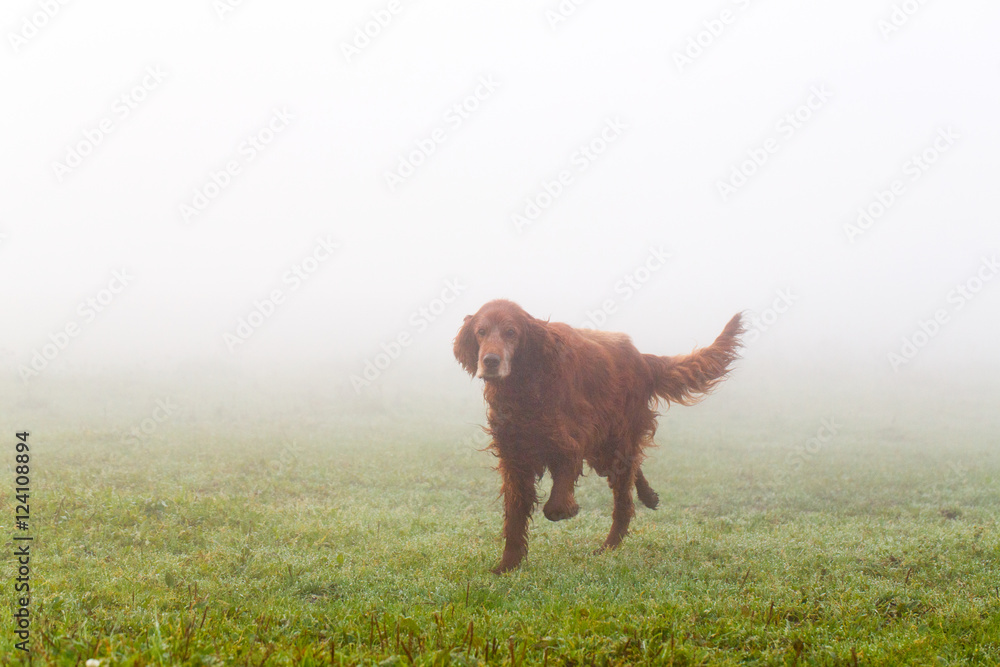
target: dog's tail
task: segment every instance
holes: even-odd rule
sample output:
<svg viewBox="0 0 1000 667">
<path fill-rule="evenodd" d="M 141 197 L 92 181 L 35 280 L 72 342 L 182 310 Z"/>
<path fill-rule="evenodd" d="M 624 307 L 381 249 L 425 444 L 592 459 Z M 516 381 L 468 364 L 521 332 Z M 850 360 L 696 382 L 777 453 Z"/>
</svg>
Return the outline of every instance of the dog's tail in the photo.
<svg viewBox="0 0 1000 667">
<path fill-rule="evenodd" d="M 669 402 L 690 405 L 696 403 L 728 375 L 731 363 L 739 357 L 738 351 L 741 344 L 739 338 L 745 331 L 742 321 L 742 314 L 738 313 L 729 322 L 711 346 L 696 350 L 687 355 L 663 356 L 644 354 L 644 359 L 654 376 L 654 393 L 659 397 Z"/>
</svg>

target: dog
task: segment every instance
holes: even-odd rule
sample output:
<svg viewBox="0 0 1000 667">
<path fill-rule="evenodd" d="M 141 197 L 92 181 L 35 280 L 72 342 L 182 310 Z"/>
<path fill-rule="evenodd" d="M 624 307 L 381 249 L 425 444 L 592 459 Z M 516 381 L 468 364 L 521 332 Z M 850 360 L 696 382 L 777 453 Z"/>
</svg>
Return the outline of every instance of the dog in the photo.
<svg viewBox="0 0 1000 667">
<path fill-rule="evenodd" d="M 493 439 L 488 448 L 497 456 L 504 507 L 503 533 L 505 544 L 500 561 L 492 571 L 498 575 L 518 567 L 528 552 L 528 521 L 538 501 L 536 483 L 548 469 L 554 483 L 542 512 L 552 522 L 574 517 L 580 509 L 574 498 L 574 488 L 586 462 L 599 476 L 606 477 L 614 499 L 611 530 L 599 551 L 617 548 L 626 535 L 634 512 L 632 487 L 643 504 L 655 510 L 659 498 L 642 473 L 645 448 L 652 446 L 659 402 L 692 405 L 728 375 L 732 362 L 737 359 L 743 327 L 741 313 L 733 317 L 712 345 L 682 356 L 661 356 L 640 353 L 627 335 L 586 329 L 536 319 L 510 300 L 496 300 L 486 303 L 476 314 L 467 316 L 454 341 L 453 352 L 460 365 L 473 377 L 483 379 L 489 433 Z"/>
</svg>

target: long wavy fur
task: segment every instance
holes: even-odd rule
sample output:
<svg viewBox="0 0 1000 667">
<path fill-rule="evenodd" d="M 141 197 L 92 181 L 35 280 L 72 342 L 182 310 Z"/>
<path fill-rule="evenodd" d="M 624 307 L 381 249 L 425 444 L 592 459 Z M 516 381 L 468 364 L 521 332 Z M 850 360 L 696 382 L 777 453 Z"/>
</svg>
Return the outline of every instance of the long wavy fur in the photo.
<svg viewBox="0 0 1000 667">
<path fill-rule="evenodd" d="M 742 314 L 737 314 L 729 322 L 711 346 L 699 349 L 687 355 L 665 356 L 642 354 L 654 376 L 656 396 L 669 402 L 684 405 L 692 405 L 698 402 L 728 376 L 733 362 L 739 358 L 740 337 L 745 331 L 742 321 Z"/>
<path fill-rule="evenodd" d="M 739 339 L 744 330 L 741 315 L 735 315 L 712 345 L 686 355 L 660 356 L 639 353 L 627 335 L 586 330 L 534 318 L 512 301 L 498 300 L 485 304 L 475 315 L 467 317 L 454 342 L 454 355 L 468 374 L 483 377 L 491 444 L 486 449 L 497 456 L 504 501 L 504 551 L 494 572 L 505 572 L 518 566 L 528 552 L 528 522 L 538 499 L 536 481 L 548 471 L 554 482 L 543 512 L 552 522 L 572 518 L 580 509 L 574 498 L 574 487 L 586 464 L 609 482 L 613 495 L 612 526 L 603 548 L 616 548 L 626 534 L 634 512 L 633 487 L 643 505 L 655 509 L 659 499 L 642 472 L 645 448 L 651 447 L 656 428 L 656 405 L 660 400 L 687 405 L 695 403 L 725 378 L 738 355 Z M 487 370 L 486 357 L 494 368 L 510 368 L 506 374 Z"/>
</svg>

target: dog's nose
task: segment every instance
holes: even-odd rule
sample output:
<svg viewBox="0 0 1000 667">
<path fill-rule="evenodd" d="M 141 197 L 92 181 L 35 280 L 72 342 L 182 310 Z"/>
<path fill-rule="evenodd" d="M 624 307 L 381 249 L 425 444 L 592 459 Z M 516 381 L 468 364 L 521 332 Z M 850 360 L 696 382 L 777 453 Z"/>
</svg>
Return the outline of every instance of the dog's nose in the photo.
<svg viewBox="0 0 1000 667">
<path fill-rule="evenodd" d="M 492 371 L 498 368 L 501 360 L 499 355 L 491 353 L 484 355 L 483 360 L 483 364 L 485 368 Z"/>
</svg>

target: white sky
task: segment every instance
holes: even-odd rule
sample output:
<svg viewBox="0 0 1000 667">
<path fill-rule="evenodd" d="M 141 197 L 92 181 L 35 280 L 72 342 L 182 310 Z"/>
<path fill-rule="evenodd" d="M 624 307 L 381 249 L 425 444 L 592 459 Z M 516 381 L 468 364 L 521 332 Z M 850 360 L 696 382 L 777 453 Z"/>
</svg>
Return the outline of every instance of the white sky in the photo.
<svg viewBox="0 0 1000 667">
<path fill-rule="evenodd" d="M 4 95 L 0 157 L 0 365 L 11 377 L 69 323 L 80 330 L 50 364 L 65 369 L 95 363 L 168 365 L 193 360 L 361 364 L 402 332 L 413 335 L 413 356 L 446 358 L 461 318 L 491 298 L 511 297 L 536 315 L 579 325 L 609 297 L 617 307 L 603 328 L 629 332 L 643 351 L 670 354 L 709 342 L 735 311 L 764 311 L 783 289 L 794 295 L 793 305 L 753 341 L 747 355 L 855 356 L 876 369 L 941 308 L 948 318 L 904 370 L 958 360 L 1000 366 L 1000 275 L 960 308 L 951 289 L 975 276 L 983 259 L 1000 253 L 1000 4 L 983 0 L 926 3 L 886 38 L 878 26 L 893 13 L 893 1 L 586 2 L 553 29 L 545 15 L 560 3 L 403 1 L 389 23 L 349 62 L 341 47 L 390 3 L 244 2 L 221 18 L 213 0 L 69 2 L 24 40 L 46 2 L 9 0 L 0 14 L 0 81 Z M 223 338 L 276 288 L 285 300 L 248 340 L 230 353 Z M 241 169 L 204 211 L 185 224 L 179 208 L 233 159 Z M 510 219 L 565 169 L 573 178 L 549 207 L 521 233 Z M 869 229 L 850 242 L 843 228 L 898 179 L 902 193 Z M 445 140 L 393 191 L 384 175 L 441 127 Z M 282 277 L 312 252 L 319 236 L 341 244 L 298 289 Z M 113 130 L 60 182 L 53 167 L 109 117 Z M 766 144 L 775 151 L 725 202 L 716 184 Z M 122 267 L 132 279 L 91 322 L 77 307 L 100 292 Z M 630 298 L 615 285 L 646 262 L 652 247 L 671 256 Z M 731 19 L 692 62 L 680 68 L 674 56 L 726 10 Z M 907 163 L 947 128 L 958 138 L 914 181 Z M 450 279 L 464 288 L 425 331 L 409 318 L 440 295 Z M 277 109 L 293 117 L 251 161 L 240 145 L 271 122 Z M 611 121 L 623 128 L 583 172 L 576 152 Z M 166 74 L 123 119 L 119 98 L 141 83 L 148 67 Z M 776 126 L 822 88 L 829 95 L 793 133 Z M 483 98 L 457 127 L 448 112 L 478 89 Z"/>
</svg>

